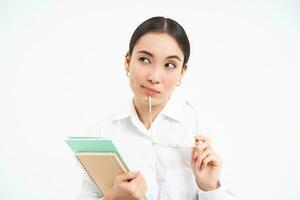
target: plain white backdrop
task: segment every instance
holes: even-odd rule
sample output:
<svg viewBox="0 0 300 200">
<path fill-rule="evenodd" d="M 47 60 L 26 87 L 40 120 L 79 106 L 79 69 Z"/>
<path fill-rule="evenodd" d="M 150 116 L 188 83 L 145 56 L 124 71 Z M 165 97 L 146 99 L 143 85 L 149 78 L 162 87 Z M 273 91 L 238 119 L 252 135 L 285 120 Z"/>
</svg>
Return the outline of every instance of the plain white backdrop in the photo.
<svg viewBox="0 0 300 200">
<path fill-rule="evenodd" d="M 173 18 L 182 24 L 190 38 L 191 46 L 191 56 L 186 76 L 175 95 L 185 97 L 193 103 L 208 126 L 207 131 L 213 133 L 213 142 L 224 160 L 223 181 L 240 199 L 247 200 L 259 199 L 292 200 L 300 199 L 300 163 L 299 159 L 300 109 L 300 26 L 299 1 L 237 1 L 232 0 L 192 1 L 97 1 L 61 0 L 63 1 L 37 0 L 22 1 L 14 0 L 1 0 L 0 8 L 0 199 L 5 200 L 26 199 L 30 200 L 75 199 L 81 189 L 80 180 L 81 173 L 64 141 L 67 136 L 84 134 L 98 123 L 100 119 L 131 96 L 123 64 L 130 37 L 137 25 L 149 17 L 160 15 Z"/>
</svg>

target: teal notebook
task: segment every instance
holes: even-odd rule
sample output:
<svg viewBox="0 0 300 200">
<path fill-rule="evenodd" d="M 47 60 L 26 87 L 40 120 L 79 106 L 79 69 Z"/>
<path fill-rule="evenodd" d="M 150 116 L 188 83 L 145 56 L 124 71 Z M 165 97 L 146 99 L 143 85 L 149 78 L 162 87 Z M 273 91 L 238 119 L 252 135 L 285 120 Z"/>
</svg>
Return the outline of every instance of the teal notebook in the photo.
<svg viewBox="0 0 300 200">
<path fill-rule="evenodd" d="M 99 138 L 100 137 L 69 137 L 66 141 L 69 146 L 73 151 L 74 153 L 87 152 L 113 152 L 117 153 L 117 150 L 111 140 Z"/>
<path fill-rule="evenodd" d="M 129 170 L 119 154 L 115 146 L 111 140 L 99 138 L 100 137 L 69 137 L 66 142 L 73 152 L 83 168 L 99 190 L 104 196 L 108 189 L 112 187 L 115 179 L 119 175 L 128 172 Z"/>
</svg>

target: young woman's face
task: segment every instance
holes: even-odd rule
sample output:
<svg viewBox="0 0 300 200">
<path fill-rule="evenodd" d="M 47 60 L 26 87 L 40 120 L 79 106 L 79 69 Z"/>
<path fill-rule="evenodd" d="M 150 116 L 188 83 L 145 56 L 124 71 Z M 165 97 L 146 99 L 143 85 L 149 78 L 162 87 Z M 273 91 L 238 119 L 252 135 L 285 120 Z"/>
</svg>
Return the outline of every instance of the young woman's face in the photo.
<svg viewBox="0 0 300 200">
<path fill-rule="evenodd" d="M 135 103 L 144 104 L 148 104 L 148 97 L 151 96 L 153 106 L 162 105 L 166 103 L 171 95 L 177 83 L 183 78 L 186 68 L 183 68 L 184 55 L 177 43 L 176 40 L 166 33 L 160 33 L 152 32 L 144 35 L 139 39 L 135 45 L 131 56 L 126 54 L 125 64 L 127 72 L 129 70 L 129 78 L 130 86 L 134 94 Z"/>
</svg>

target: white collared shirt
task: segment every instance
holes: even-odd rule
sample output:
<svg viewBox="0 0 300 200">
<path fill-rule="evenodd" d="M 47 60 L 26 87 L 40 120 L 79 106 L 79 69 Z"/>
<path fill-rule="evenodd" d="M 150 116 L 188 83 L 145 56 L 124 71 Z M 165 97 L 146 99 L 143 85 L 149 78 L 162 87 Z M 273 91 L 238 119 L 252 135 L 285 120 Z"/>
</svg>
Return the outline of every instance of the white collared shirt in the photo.
<svg viewBox="0 0 300 200">
<path fill-rule="evenodd" d="M 152 128 L 148 130 L 139 119 L 133 105 L 132 101 L 122 109 L 105 119 L 92 135 L 110 139 L 113 141 L 121 156 L 131 171 L 137 171 L 141 172 L 145 179 L 148 190 L 147 195 L 148 200 L 207 200 L 215 200 L 234 199 L 232 195 L 221 186 L 217 190 L 206 192 L 202 191 L 198 188 L 190 165 L 191 153 L 191 147 L 194 143 L 194 136 L 199 132 L 194 110 L 186 102 L 175 102 L 172 98 L 155 119 L 152 124 Z M 92 200 L 101 199 L 101 195 L 93 184 L 86 176 L 83 181 L 83 191 L 79 198 L 81 200 Z M 156 145 L 156 143 L 164 144 L 174 146 L 179 146 L 179 148 L 165 147 L 161 145 Z"/>
</svg>

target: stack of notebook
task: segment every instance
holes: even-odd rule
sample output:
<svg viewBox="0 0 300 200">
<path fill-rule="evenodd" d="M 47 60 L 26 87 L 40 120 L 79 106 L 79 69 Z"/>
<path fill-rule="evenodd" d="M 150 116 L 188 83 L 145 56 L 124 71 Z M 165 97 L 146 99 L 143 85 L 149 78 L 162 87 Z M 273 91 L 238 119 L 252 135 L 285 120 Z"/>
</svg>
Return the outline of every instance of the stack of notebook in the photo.
<svg viewBox="0 0 300 200">
<path fill-rule="evenodd" d="M 93 137 L 69 137 L 66 141 L 69 146 L 73 151 L 75 155 L 90 178 L 95 184 L 101 192 L 105 195 L 108 189 L 112 187 L 115 179 L 119 175 L 130 171 L 123 161 L 114 145 L 111 140 Z"/>
</svg>

